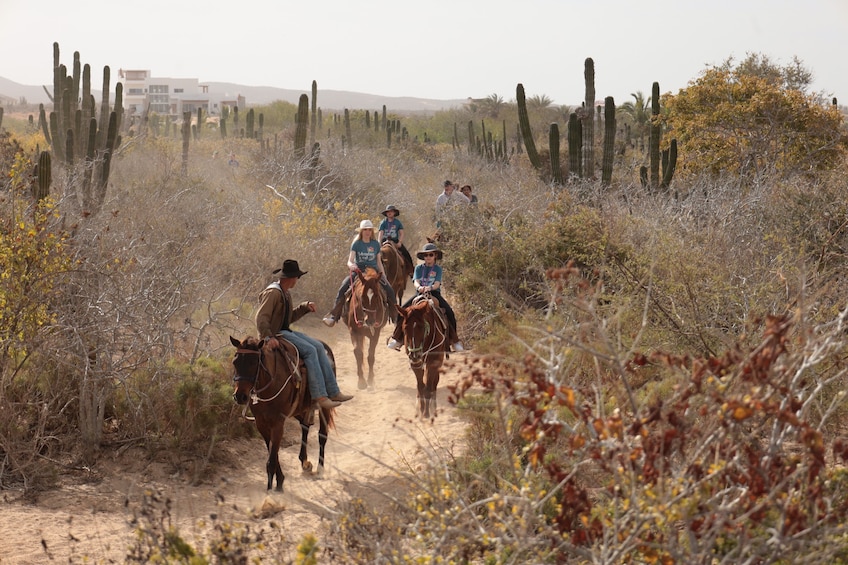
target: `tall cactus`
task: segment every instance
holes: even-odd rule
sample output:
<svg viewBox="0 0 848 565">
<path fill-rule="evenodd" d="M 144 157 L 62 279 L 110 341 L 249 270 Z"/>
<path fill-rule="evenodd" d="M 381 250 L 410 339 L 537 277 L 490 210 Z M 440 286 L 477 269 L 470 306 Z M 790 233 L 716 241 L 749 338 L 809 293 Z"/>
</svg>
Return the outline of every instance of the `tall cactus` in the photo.
<svg viewBox="0 0 848 565">
<path fill-rule="evenodd" d="M 665 189 L 669 188 L 676 168 L 677 157 L 678 151 L 676 138 L 670 141 L 670 147 L 662 152 L 662 166 L 663 174 L 661 184 L 661 188 Z"/>
<path fill-rule="evenodd" d="M 602 184 L 608 187 L 611 183 L 613 168 L 615 148 L 616 120 L 614 98 L 610 96 L 605 98 L 604 113 L 604 138 L 602 168 Z"/>
<path fill-rule="evenodd" d="M 48 197 L 52 177 L 51 154 L 47 151 L 41 151 L 38 161 L 35 168 L 35 173 L 36 179 L 32 186 L 33 197 L 38 203 Z"/>
<path fill-rule="evenodd" d="M 253 139 L 255 136 L 254 132 L 255 122 L 255 117 L 254 108 L 249 108 L 246 118 L 246 137 L 249 139 Z"/>
<path fill-rule="evenodd" d="M 181 173 L 184 178 L 188 173 L 188 160 L 191 131 L 191 111 L 183 112 L 183 118 L 181 130 L 182 138 L 182 158 Z"/>
<path fill-rule="evenodd" d="M 660 138 L 661 134 L 660 115 L 660 91 L 658 82 L 654 82 L 652 86 L 652 98 L 651 96 L 652 111 L 650 131 L 649 151 L 650 167 L 650 182 L 651 188 L 655 189 L 659 187 L 660 181 Z"/>
<path fill-rule="evenodd" d="M 305 156 L 306 141 L 307 135 L 309 105 L 307 94 L 300 94 L 299 101 L 296 117 L 296 125 L 294 143 L 294 153 L 296 158 L 301 159 Z"/>
<path fill-rule="evenodd" d="M 348 142 L 348 148 L 352 150 L 352 133 L 349 109 L 345 108 L 344 113 L 344 123 L 346 135 Z"/>
<path fill-rule="evenodd" d="M 569 117 L 567 133 L 569 161 L 569 168 L 570 176 L 582 178 L 581 161 L 580 157 L 582 152 L 582 123 L 575 112 L 572 112 Z"/>
<path fill-rule="evenodd" d="M 583 155 L 582 174 L 583 178 L 591 179 L 595 178 L 594 137 L 594 124 L 595 78 L 594 63 L 592 58 L 586 58 L 584 64 L 585 98 L 582 129 L 583 139 Z"/>
<path fill-rule="evenodd" d="M 549 127 L 550 164 L 553 184 L 559 186 L 563 185 L 562 169 L 560 163 L 560 136 L 558 124 L 554 121 Z"/>
<path fill-rule="evenodd" d="M 81 168 L 86 174 L 72 174 L 71 178 L 81 179 L 80 183 L 72 182 L 68 188 L 68 195 L 74 204 L 81 205 L 88 214 L 94 214 L 98 212 L 105 198 L 112 156 L 121 142 L 118 134 L 123 116 L 121 83 L 116 83 L 114 110 L 110 106 L 110 71 L 108 66 L 104 67 L 102 93 L 99 120 L 96 115 L 94 98 L 91 94 L 90 79 L 90 66 L 81 64 L 79 52 L 75 52 L 72 75 L 68 77 L 66 67 L 59 63 L 59 44 L 54 42 L 53 49 L 54 75 L 53 98 L 54 109 L 46 120 L 41 107 L 39 120 L 42 124 L 42 129 L 49 133 L 46 137 L 55 160 L 70 170 Z"/>
<path fill-rule="evenodd" d="M 534 168 L 541 169 L 542 165 L 539 155 L 537 151 L 530 126 L 529 117 L 527 111 L 525 95 L 523 84 L 519 83 L 516 89 L 516 96 L 518 111 L 519 125 L 521 133 L 527 153 L 529 159 Z"/>
<path fill-rule="evenodd" d="M 310 131 L 310 143 L 311 145 L 315 143 L 317 123 L 317 81 L 313 80 L 312 83 L 311 116 Z"/>
</svg>

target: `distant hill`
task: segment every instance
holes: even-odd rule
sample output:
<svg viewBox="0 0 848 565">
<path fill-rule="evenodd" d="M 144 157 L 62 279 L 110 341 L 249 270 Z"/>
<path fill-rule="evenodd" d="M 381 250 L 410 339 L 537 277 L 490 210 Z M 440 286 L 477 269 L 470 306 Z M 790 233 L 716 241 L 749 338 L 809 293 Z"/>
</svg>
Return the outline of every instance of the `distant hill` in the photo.
<svg viewBox="0 0 848 565">
<path fill-rule="evenodd" d="M 405 97 L 390 97 L 364 93 L 330 90 L 322 90 L 319 85 L 318 96 L 318 104 L 325 112 L 329 110 L 358 109 L 381 111 L 384 104 L 389 111 L 430 114 L 453 107 L 460 107 L 467 101 L 462 99 L 450 100 L 442 100 Z M 279 100 L 297 104 L 301 94 L 311 95 L 311 90 L 295 90 L 264 86 L 250 86 L 221 82 L 201 82 L 209 87 L 210 93 L 236 95 L 243 95 L 249 106 L 267 104 Z M 7 105 L 19 103 L 23 97 L 28 104 L 51 103 L 42 86 L 28 86 L 0 77 L 0 104 Z M 52 90 L 52 85 L 44 85 Z M 99 97 L 99 92 L 94 95 Z"/>
</svg>

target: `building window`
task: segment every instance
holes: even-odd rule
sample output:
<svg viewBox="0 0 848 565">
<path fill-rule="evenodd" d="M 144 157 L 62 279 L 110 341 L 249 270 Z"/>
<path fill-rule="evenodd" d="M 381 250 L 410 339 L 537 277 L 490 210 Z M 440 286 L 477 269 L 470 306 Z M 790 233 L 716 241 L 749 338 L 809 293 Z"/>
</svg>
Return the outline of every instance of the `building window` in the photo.
<svg viewBox="0 0 848 565">
<path fill-rule="evenodd" d="M 129 95 L 142 95 L 143 93 L 143 89 L 141 88 L 131 88 L 127 91 Z"/>
<path fill-rule="evenodd" d="M 166 94 L 170 91 L 168 85 L 149 85 L 149 92 L 152 94 L 156 93 L 159 94 Z"/>
<path fill-rule="evenodd" d="M 183 93 L 184 91 L 184 89 L 182 88 L 175 88 L 174 91 L 174 93 Z"/>
</svg>

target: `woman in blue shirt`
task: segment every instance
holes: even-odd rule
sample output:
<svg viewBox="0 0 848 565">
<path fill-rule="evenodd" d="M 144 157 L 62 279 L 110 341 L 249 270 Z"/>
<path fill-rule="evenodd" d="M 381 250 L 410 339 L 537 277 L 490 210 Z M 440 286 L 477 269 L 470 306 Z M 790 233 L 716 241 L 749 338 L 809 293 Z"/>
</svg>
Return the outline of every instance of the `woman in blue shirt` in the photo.
<svg viewBox="0 0 848 565">
<path fill-rule="evenodd" d="M 378 226 L 378 239 L 381 245 L 388 241 L 392 241 L 404 259 L 409 276 L 413 275 L 414 263 L 409 252 L 403 243 L 404 235 L 404 226 L 398 218 L 400 214 L 400 210 L 393 205 L 388 205 L 382 213 L 385 217 Z"/>
<path fill-rule="evenodd" d="M 352 277 L 358 272 L 363 271 L 369 267 L 381 274 L 381 284 L 386 294 L 390 306 L 396 303 L 397 299 L 394 291 L 388 282 L 382 266 L 379 242 L 373 238 L 374 232 L 373 223 L 369 220 L 361 220 L 358 230 L 358 234 L 351 244 L 347 265 L 350 272 L 343 281 L 338 291 L 334 306 L 330 313 L 323 318 L 323 322 L 328 326 L 332 327 L 340 317 L 345 301 L 345 295 L 350 286 Z M 391 313 L 395 310 L 391 307 L 389 317 L 394 322 L 396 315 Z"/>
<path fill-rule="evenodd" d="M 417 265 L 413 277 L 413 282 L 419 294 L 429 293 L 431 297 L 435 298 L 445 313 L 449 323 L 448 338 L 455 352 L 464 351 L 464 347 L 458 337 L 457 330 L 457 323 L 454 311 L 441 294 L 443 268 L 435 262 L 443 258 L 442 252 L 434 243 L 427 243 L 417 254 L 418 259 L 424 260 L 421 264 Z M 388 348 L 400 350 L 403 341 L 403 326 L 397 323 L 391 339 L 388 343 Z M 402 305 L 403 309 L 409 307 L 417 296 L 413 296 Z"/>
</svg>

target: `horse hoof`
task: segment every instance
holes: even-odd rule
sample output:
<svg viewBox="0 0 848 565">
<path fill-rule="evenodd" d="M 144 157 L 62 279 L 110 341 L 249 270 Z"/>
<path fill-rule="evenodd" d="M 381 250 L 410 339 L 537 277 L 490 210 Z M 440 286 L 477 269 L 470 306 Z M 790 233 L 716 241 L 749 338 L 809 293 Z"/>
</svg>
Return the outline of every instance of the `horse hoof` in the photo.
<svg viewBox="0 0 848 565">
<path fill-rule="evenodd" d="M 360 379 L 358 382 L 358 389 L 360 390 L 364 390 L 368 388 L 368 386 L 365 380 L 364 379 Z"/>
<path fill-rule="evenodd" d="M 302 471 L 304 474 L 308 474 L 312 472 L 313 466 L 311 462 L 307 461 L 303 463 L 302 467 Z"/>
</svg>

